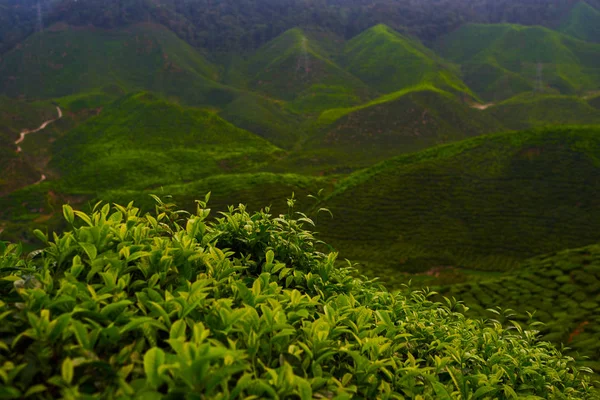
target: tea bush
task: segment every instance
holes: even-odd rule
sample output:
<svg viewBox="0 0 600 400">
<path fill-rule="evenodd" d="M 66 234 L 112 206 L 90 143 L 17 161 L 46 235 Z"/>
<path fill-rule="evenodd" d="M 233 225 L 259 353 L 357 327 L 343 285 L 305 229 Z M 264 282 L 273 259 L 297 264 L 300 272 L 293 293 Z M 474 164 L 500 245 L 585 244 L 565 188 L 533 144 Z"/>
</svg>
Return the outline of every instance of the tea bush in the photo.
<svg viewBox="0 0 600 400">
<path fill-rule="evenodd" d="M 537 341 L 535 332 L 521 329 L 518 323 L 506 330 L 498 322 L 469 319 L 453 310 L 457 305 L 449 300 L 448 307 L 430 300 L 428 291 L 389 292 L 374 281 L 357 277 L 352 267 L 335 268 L 336 253 L 321 252 L 327 247 L 305 228 L 314 224 L 308 216 L 294 211 L 294 200 L 289 200 L 290 211 L 287 215 L 271 216 L 268 209 L 250 215 L 241 204 L 209 222 L 206 201 L 199 201 L 195 215 L 180 211 L 157 198 L 156 212 L 144 215 L 131 203 L 126 206 L 97 204 L 90 215 L 64 205 L 63 214 L 71 230 L 50 239 L 39 230 L 34 233 L 47 244 L 43 250 L 24 255 L 17 244 L 0 245 L 0 396 L 4 398 L 214 399 L 255 398 L 483 399 L 516 398 L 585 399 L 594 396 L 593 389 L 571 361 L 548 343 Z"/>
</svg>

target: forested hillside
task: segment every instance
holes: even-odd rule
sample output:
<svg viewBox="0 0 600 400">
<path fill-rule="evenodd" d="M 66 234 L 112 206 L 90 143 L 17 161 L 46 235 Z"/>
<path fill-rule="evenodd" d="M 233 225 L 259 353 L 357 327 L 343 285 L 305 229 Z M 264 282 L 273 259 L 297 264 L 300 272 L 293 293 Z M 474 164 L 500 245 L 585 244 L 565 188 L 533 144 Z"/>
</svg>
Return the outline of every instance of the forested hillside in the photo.
<svg viewBox="0 0 600 400">
<path fill-rule="evenodd" d="M 215 51 L 256 48 L 287 30 L 300 26 L 317 26 L 349 38 L 378 23 L 384 23 L 394 28 L 417 36 L 426 42 L 430 42 L 466 22 L 495 23 L 505 22 L 530 25 L 558 26 L 575 2 L 569 0 L 554 0 L 539 2 L 524 2 L 512 0 L 426 0 L 420 1 L 398 0 L 226 0 L 217 2 L 208 0 L 160 0 L 156 1 L 142 0 L 0 0 L 0 53 L 12 47 L 41 26 L 48 26 L 58 21 L 80 26 L 92 25 L 104 28 L 113 28 L 133 23 L 151 20 L 165 25 L 182 38 L 193 45 Z M 600 9 L 600 1 L 588 0 L 587 4 Z M 38 3 L 42 12 L 43 24 L 38 20 Z"/>
</svg>

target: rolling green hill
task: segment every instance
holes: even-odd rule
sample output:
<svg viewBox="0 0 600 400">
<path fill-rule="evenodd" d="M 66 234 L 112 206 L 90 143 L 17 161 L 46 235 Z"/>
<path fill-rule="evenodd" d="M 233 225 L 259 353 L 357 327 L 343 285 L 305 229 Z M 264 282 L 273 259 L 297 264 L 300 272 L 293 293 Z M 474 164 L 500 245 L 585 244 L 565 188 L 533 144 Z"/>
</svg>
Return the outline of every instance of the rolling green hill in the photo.
<svg viewBox="0 0 600 400">
<path fill-rule="evenodd" d="M 428 84 L 449 91 L 470 94 L 470 90 L 460 79 L 457 74 L 457 69 L 449 63 L 442 60 L 420 43 L 401 34 L 384 25 L 380 24 L 373 27 L 355 37 L 346 44 L 342 59 L 342 63 L 348 71 L 379 91 L 386 94 L 422 84 Z"/>
<path fill-rule="evenodd" d="M 247 73 L 250 78 L 249 87 L 255 90 L 290 102 L 289 107 L 296 111 L 310 113 L 318 112 L 328 108 L 348 106 L 357 104 L 368 97 L 370 91 L 367 86 L 358 79 L 342 69 L 331 60 L 327 58 L 327 52 L 321 48 L 316 40 L 312 40 L 299 27 L 288 31 L 266 44 L 255 53 L 248 62 Z"/>
<path fill-rule="evenodd" d="M 262 138 L 236 127 L 210 112 L 180 106 L 160 99 L 148 93 L 139 93 L 126 96 L 104 108 L 102 113 L 69 132 L 54 143 L 55 156 L 49 165 L 58 171 L 68 186 L 96 192 L 112 188 L 142 189 L 181 182 L 190 182 L 212 174 L 243 171 L 271 161 L 280 150 Z"/>
<path fill-rule="evenodd" d="M 303 118 L 295 113 L 291 112 L 287 107 L 285 102 L 272 99 L 253 93 L 247 92 L 239 95 L 219 113 L 220 116 L 240 128 L 247 130 L 260 136 L 268 140 L 276 145 L 287 149 L 293 147 L 303 135 Z"/>
<path fill-rule="evenodd" d="M 588 4 L 584 1 L 579 1 L 571 10 L 559 28 L 560 31 L 564 33 L 585 41 L 594 42 L 600 42 L 600 12 Z"/>
<path fill-rule="evenodd" d="M 539 254 L 593 243 L 600 240 L 600 198 L 596 195 L 600 182 L 600 127 L 557 127 L 551 128 L 483 136 L 394 158 L 349 176 L 338 184 L 333 194 L 324 201 L 336 218 L 324 222 L 320 229 L 326 239 L 341 251 L 343 257 L 370 264 L 385 283 L 385 275 L 398 271 L 421 272 L 433 267 L 450 266 L 490 270 L 502 270 L 514 267 L 522 260 Z"/>
<path fill-rule="evenodd" d="M 488 108 L 483 112 L 498 120 L 507 128 L 517 130 L 546 125 L 590 124 L 600 124 L 600 112 L 584 99 L 575 96 L 559 95 L 539 95 L 528 93 L 517 96 Z"/>
<path fill-rule="evenodd" d="M 219 71 L 198 52 L 161 25 L 140 24 L 125 28 L 109 30 L 86 28 L 77 28 L 59 25 L 40 34 L 35 34 L 4 56 L 0 65 L 0 92 L 11 97 L 42 98 L 58 97 L 95 90 L 110 85 L 116 85 L 126 92 L 137 90 L 150 90 L 180 99 L 191 104 L 212 104 L 219 105 L 228 103 L 234 95 L 231 90 L 215 82 Z"/>
<path fill-rule="evenodd" d="M 600 45 L 581 41 L 566 35 L 537 26 L 529 27 L 505 24 L 496 25 L 476 24 L 467 24 L 440 40 L 435 47 L 440 54 L 448 59 L 461 65 L 465 82 L 484 99 L 496 101 L 506 99 L 520 93 L 534 90 L 567 94 L 573 94 L 600 88 Z"/>
<path fill-rule="evenodd" d="M 535 318 L 546 325 L 537 328 L 542 332 L 542 339 L 567 346 L 571 349 L 568 355 L 589 357 L 589 360 L 580 362 L 600 373 L 600 343 L 598 339 L 600 332 L 600 245 L 592 245 L 586 247 L 563 251 L 530 259 L 519 265 L 518 272 L 487 280 L 474 284 L 465 284 L 436 288 L 441 293 L 446 296 L 452 296 L 465 302 L 470 309 L 466 314 L 477 317 L 498 318 L 498 315 L 485 310 L 495 308 L 499 305 L 506 309 L 512 309 L 516 315 L 510 318 L 522 321 L 528 320 L 527 312 L 535 313 Z"/>
<path fill-rule="evenodd" d="M 328 110 L 321 114 L 316 128 L 317 132 L 305 143 L 304 149 L 284 162 L 299 166 L 303 160 L 311 160 L 307 163 L 313 168 L 329 169 L 343 167 L 359 168 L 369 166 L 388 157 L 422 149 L 434 145 L 458 140 L 504 129 L 497 121 L 487 115 L 460 102 L 453 95 L 430 86 L 419 86 L 386 95 L 357 107 Z M 295 168 L 290 164 L 287 168 Z"/>
</svg>

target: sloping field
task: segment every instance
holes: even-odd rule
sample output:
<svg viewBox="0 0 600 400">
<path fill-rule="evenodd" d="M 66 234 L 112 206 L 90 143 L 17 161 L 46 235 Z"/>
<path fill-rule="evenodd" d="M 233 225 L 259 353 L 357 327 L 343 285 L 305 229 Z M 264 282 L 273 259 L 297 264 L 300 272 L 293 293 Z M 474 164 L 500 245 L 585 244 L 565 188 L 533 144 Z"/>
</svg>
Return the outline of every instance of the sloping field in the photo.
<svg viewBox="0 0 600 400">
<path fill-rule="evenodd" d="M 197 180 L 212 174 L 243 171 L 269 162 L 280 150 L 265 140 L 251 133 L 235 127 L 213 113 L 197 109 L 187 108 L 162 100 L 151 94 L 143 92 L 126 96 L 106 107 L 100 115 L 89 120 L 56 141 L 53 146 L 55 156 L 49 165 L 58 171 L 67 185 L 73 188 L 86 189 L 96 192 L 108 189 L 126 188 L 139 189 Z"/>
<path fill-rule="evenodd" d="M 591 106 L 589 102 L 577 96 L 557 95 L 536 95 L 527 93 L 510 99 L 488 108 L 484 112 L 502 123 L 505 127 L 515 130 L 547 125 L 561 125 L 578 124 L 587 125 L 600 124 L 600 114 L 599 110 Z"/>
<path fill-rule="evenodd" d="M 504 129 L 495 119 L 458 101 L 455 96 L 430 86 L 419 86 L 383 96 L 361 106 L 328 110 L 322 113 L 315 128 L 315 132 L 305 144 L 304 149 L 290 158 L 299 166 L 304 160 L 309 160 L 313 166 L 328 170 L 348 167 L 355 168 L 365 167 L 393 156 L 479 135 L 498 131 Z"/>
<path fill-rule="evenodd" d="M 505 309 L 512 309 L 514 314 L 510 319 L 525 321 L 529 319 L 527 313 L 535 313 L 535 319 L 546 324 L 538 328 L 541 332 L 543 339 L 570 347 L 568 354 L 590 358 L 580 362 L 600 373 L 600 343 L 598 339 L 600 332 L 600 244 L 567 250 L 530 259 L 519 265 L 519 272 L 473 284 L 463 284 L 437 288 L 443 295 L 456 298 L 465 302 L 470 309 L 467 314 L 471 316 L 494 318 L 498 318 L 497 314 L 485 310 L 496 309 L 499 304 Z"/>
<path fill-rule="evenodd" d="M 381 269 L 381 275 L 401 271 L 423 272 L 433 267 L 450 266 L 490 270 L 503 270 L 515 267 L 522 260 L 536 255 L 597 242 L 600 238 L 600 197 L 596 194 L 600 183 L 600 127 L 561 127 L 484 136 L 390 159 L 376 166 L 354 174 L 339 183 L 335 191 L 324 203 L 337 217 L 320 227 L 326 240 L 339 248 L 343 256 L 356 261 L 369 263 Z"/>
</svg>

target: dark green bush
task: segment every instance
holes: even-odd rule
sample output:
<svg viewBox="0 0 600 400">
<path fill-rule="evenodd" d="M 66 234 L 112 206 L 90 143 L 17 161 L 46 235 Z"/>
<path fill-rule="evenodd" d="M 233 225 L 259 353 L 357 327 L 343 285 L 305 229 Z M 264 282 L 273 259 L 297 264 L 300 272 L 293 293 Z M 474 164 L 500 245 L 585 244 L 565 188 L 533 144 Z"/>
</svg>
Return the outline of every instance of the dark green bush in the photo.
<svg viewBox="0 0 600 400">
<path fill-rule="evenodd" d="M 198 399 L 273 398 L 489 399 L 527 397 L 565 399 L 592 398 L 593 390 L 571 361 L 548 343 L 538 341 L 535 332 L 522 330 L 518 324 L 506 330 L 496 322 L 471 319 L 431 300 L 427 291 L 389 292 L 375 282 L 357 278 L 352 268 L 334 268 L 336 254 L 318 251 L 325 246 L 303 227 L 313 224 L 304 214 L 271 216 L 267 210 L 249 215 L 243 206 L 230 210 L 213 222 L 208 222 L 206 204 L 200 201 L 196 215 L 187 214 L 159 201 L 156 213 L 143 215 L 133 206 L 96 206 L 90 215 L 64 207 L 64 215 L 72 230 L 49 239 L 39 230 L 35 234 L 47 244 L 43 251 L 23 255 L 18 245 L 0 244 L 0 395 L 4 398 L 83 398 Z"/>
</svg>

